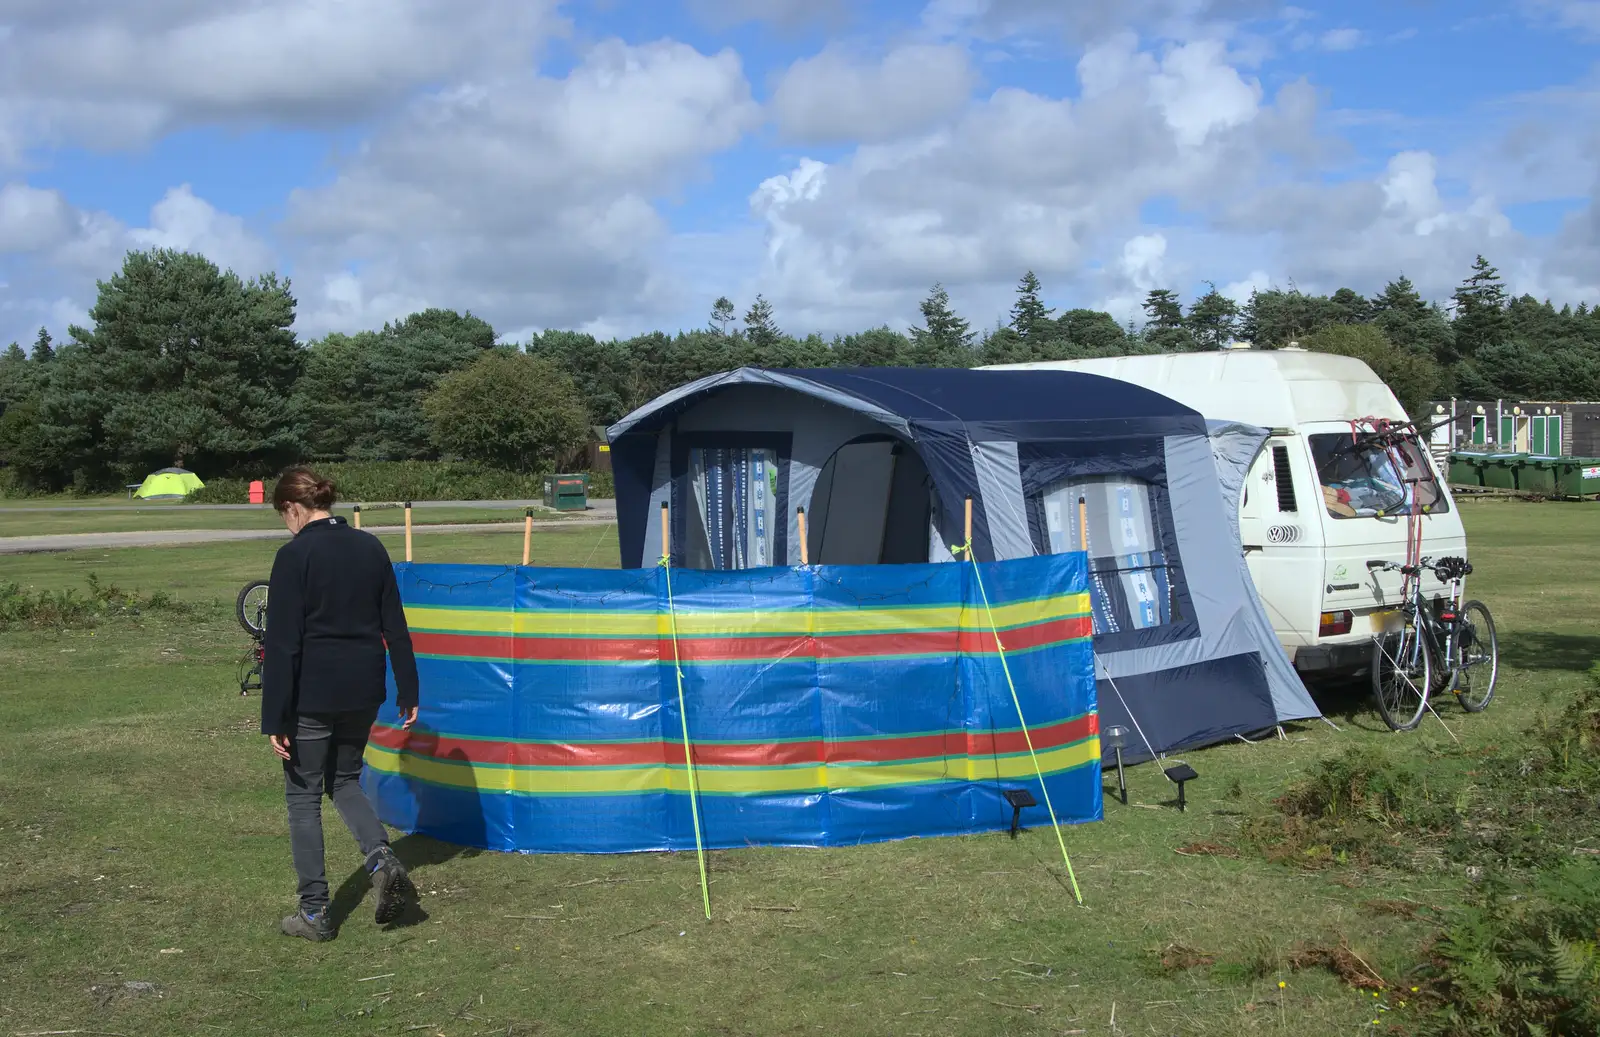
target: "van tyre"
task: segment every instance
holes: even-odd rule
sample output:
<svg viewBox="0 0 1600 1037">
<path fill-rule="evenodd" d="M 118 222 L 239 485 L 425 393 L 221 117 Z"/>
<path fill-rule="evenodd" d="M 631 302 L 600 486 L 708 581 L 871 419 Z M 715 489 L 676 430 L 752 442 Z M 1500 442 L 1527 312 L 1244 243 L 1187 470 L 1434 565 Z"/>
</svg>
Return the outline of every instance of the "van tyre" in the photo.
<svg viewBox="0 0 1600 1037">
<path fill-rule="evenodd" d="M 1460 611 L 1459 643 L 1456 647 L 1456 658 L 1452 660 L 1453 676 L 1452 690 L 1463 708 L 1469 712 L 1480 712 L 1487 708 L 1493 698 L 1498 674 L 1498 645 L 1494 622 L 1486 606 L 1480 601 L 1472 600 L 1463 604 Z"/>
</svg>

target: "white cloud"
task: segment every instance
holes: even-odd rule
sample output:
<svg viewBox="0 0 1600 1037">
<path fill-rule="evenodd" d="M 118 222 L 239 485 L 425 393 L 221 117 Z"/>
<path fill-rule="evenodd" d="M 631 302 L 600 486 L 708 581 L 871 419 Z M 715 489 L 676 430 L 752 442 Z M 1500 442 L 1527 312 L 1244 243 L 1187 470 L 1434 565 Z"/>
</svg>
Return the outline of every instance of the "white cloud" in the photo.
<svg viewBox="0 0 1600 1037">
<path fill-rule="evenodd" d="M 610 40 L 595 47 L 565 80 L 527 74 L 477 82 L 424 97 L 367 141 L 326 186 L 294 192 L 285 229 L 304 247 L 296 283 L 310 290 L 300 324 L 307 334 L 397 316 L 422 303 L 472 309 L 499 326 L 571 326 L 603 315 L 638 322 L 672 304 L 670 276 L 658 262 L 667 229 L 653 202 L 699 174 L 705 158 L 734 144 L 760 120 L 739 60 L 731 50 L 707 56 L 684 44 L 665 41 L 634 47 Z"/>
<path fill-rule="evenodd" d="M 0 189 L 0 281 L 10 282 L 0 297 L 0 341 L 29 339 L 42 323 L 60 335 L 68 323 L 84 323 L 96 292 L 95 282 L 117 271 L 127 251 L 159 247 L 201 252 L 222 267 L 247 278 L 272 269 L 275 255 L 237 216 L 220 211 L 183 184 L 169 190 L 151 209 L 147 227 L 130 227 L 105 212 L 77 208 L 58 192 L 13 182 Z"/>
<path fill-rule="evenodd" d="M 1522 0 L 1522 6 L 1530 15 L 1539 20 L 1552 22 L 1560 28 L 1573 29 L 1592 35 L 1600 35 L 1600 0 Z"/>
<path fill-rule="evenodd" d="M 714 27 L 723 29 L 751 22 L 770 22 L 786 29 L 815 23 L 836 24 L 846 19 L 849 6 L 845 0 L 689 0 L 689 9 L 697 17 Z"/>
<path fill-rule="evenodd" d="M 184 184 L 171 190 L 151 209 L 150 227 L 131 230 L 128 236 L 134 248 L 164 248 L 201 253 L 224 269 L 231 269 L 246 279 L 273 269 L 275 257 L 267 244 L 246 228 L 244 220 L 237 216 L 219 211 L 208 202 L 194 195 L 189 184 Z"/>
<path fill-rule="evenodd" d="M 242 120 L 313 122 L 359 117 L 406 96 L 418 86 L 463 74 L 527 62 L 540 41 L 563 27 L 554 15 L 555 0 L 492 0 L 464 5 L 444 0 L 222 0 L 214 3 L 171 0 L 138 4 L 14 3 L 9 32 L 0 38 L 0 161 L 15 160 L 25 144 L 85 143 L 102 150 L 137 145 L 172 127 L 213 121 Z"/>
<path fill-rule="evenodd" d="M 1197 147 L 1215 130 L 1236 127 L 1252 120 L 1258 111 L 1262 95 L 1261 86 L 1252 80 L 1248 82 L 1225 60 L 1224 46 L 1220 41 L 1204 40 L 1173 48 L 1163 59 L 1160 72 L 1151 80 L 1151 91 L 1156 104 L 1160 107 L 1180 146 Z"/>
<path fill-rule="evenodd" d="M 1267 14 L 1276 9 L 1277 0 L 1055 0 L 930 0 L 924 11 L 923 22 L 930 30 L 947 35 L 971 34 L 992 39 L 1033 32 L 1060 31 L 1070 40 L 1094 42 L 1131 28 L 1166 38 L 1182 38 L 1205 26 Z"/>
<path fill-rule="evenodd" d="M 1220 290 L 1221 294 L 1241 304 L 1247 303 L 1253 293 L 1265 291 L 1273 286 L 1271 276 L 1265 271 L 1257 269 L 1252 271 L 1243 278 L 1228 283 Z"/>
<path fill-rule="evenodd" d="M 927 129 L 958 110 L 968 101 L 976 79 L 966 48 L 959 45 L 908 44 L 893 48 L 878 61 L 869 62 L 834 45 L 789 67 L 778 83 L 770 106 L 779 128 L 789 138 L 803 143 L 876 142 Z"/>
<path fill-rule="evenodd" d="M 1322 50 L 1332 52 L 1340 52 L 1354 50 L 1363 45 L 1365 41 L 1365 34 L 1362 30 L 1354 28 L 1340 28 L 1324 32 L 1318 39 L 1318 44 Z"/>
<path fill-rule="evenodd" d="M 885 321 L 904 327 L 931 283 L 940 280 L 976 326 L 1006 311 L 1020 272 L 1035 269 L 1055 305 L 1102 305 L 1121 318 L 1138 317 L 1145 292 L 1163 286 L 1189 296 L 1206 277 L 1240 300 L 1267 284 L 1373 291 L 1402 271 L 1432 297 L 1444 297 L 1482 250 L 1521 288 L 1571 294 L 1600 285 L 1600 220 L 1591 201 L 1551 243 L 1516 234 L 1501 206 L 1556 196 L 1593 196 L 1600 179 L 1600 138 L 1570 128 L 1593 125 L 1600 101 L 1593 83 L 1514 102 L 1479 119 L 1471 147 L 1443 148 L 1406 124 L 1403 151 L 1357 157 L 1318 107 L 1318 88 L 1258 64 L 1300 32 L 1310 48 L 1336 49 L 1354 38 L 1300 11 L 1277 10 L 1270 38 L 1227 23 L 1267 8 L 1254 0 L 931 0 L 911 37 L 835 42 L 778 77 L 767 116 L 798 149 L 750 175 L 744 155 L 716 190 L 748 197 L 748 221 L 674 234 L 668 208 L 705 179 L 708 158 L 735 146 L 762 123 L 739 57 L 668 42 L 592 45 L 569 76 L 536 75 L 526 57 L 559 25 L 552 1 L 487 0 L 468 11 L 440 0 L 322 4 L 307 0 L 162 0 L 114 9 L 92 0 L 0 0 L 16 30 L 0 39 L 0 163 L 53 140 L 122 147 L 194 122 L 367 120 L 360 144 L 333 160 L 331 181 L 292 193 L 272 251 L 247 222 L 176 186 L 155 207 L 136 229 L 33 183 L 0 185 L 0 343 L 80 315 L 126 248 L 157 244 L 200 249 L 247 274 L 275 261 L 294 275 L 302 335 L 375 326 L 429 304 L 474 310 L 513 336 L 548 327 L 584 327 L 604 334 L 703 324 L 710 299 L 728 293 L 741 308 L 763 291 L 789 331 L 853 331 Z M 1090 40 L 1075 64 L 1079 90 L 998 89 L 974 99 L 973 52 L 1061 54 L 1063 40 Z M 791 0 L 697 0 L 705 18 L 808 27 L 845 9 Z M 40 61 L 58 60 L 71 39 L 96 61 L 81 77 L 41 76 Z M 1164 227 L 1148 219 L 1153 199 L 1184 214 Z M 1583 6 L 1550 1 L 1544 15 L 1578 19 Z"/>
<path fill-rule="evenodd" d="M 74 217 L 64 198 L 57 191 L 34 188 L 20 181 L 0 186 L 0 253 L 36 253 L 58 243 L 71 233 Z"/>
<path fill-rule="evenodd" d="M 1087 50 L 1077 65 L 1082 95 L 1074 101 L 1003 88 L 930 132 L 864 147 L 826 164 L 812 156 L 764 183 L 751 198 L 752 213 L 766 226 L 767 264 L 749 283 L 766 294 L 790 323 L 843 332 L 883 320 L 907 322 L 932 281 L 943 281 L 978 324 L 1006 308 L 1018 274 L 1031 267 L 1060 305 L 1098 304 L 1121 319 L 1138 316 L 1145 292 L 1163 286 L 1189 297 L 1206 277 L 1243 301 L 1252 288 L 1293 282 L 1306 291 L 1330 291 L 1345 284 L 1369 293 L 1403 271 L 1430 297 L 1445 297 L 1480 249 L 1490 251 L 1507 271 L 1538 269 L 1531 244 L 1515 232 L 1492 192 L 1472 189 L 1443 174 L 1435 154 L 1420 150 L 1398 153 L 1375 175 L 1325 179 L 1328 157 L 1340 142 L 1320 136 L 1315 89 L 1292 82 L 1270 97 L 1216 37 L 1149 49 L 1124 32 Z M 1178 226 L 1147 226 L 1140 209 L 1151 199 L 1167 199 L 1187 215 Z"/>
</svg>

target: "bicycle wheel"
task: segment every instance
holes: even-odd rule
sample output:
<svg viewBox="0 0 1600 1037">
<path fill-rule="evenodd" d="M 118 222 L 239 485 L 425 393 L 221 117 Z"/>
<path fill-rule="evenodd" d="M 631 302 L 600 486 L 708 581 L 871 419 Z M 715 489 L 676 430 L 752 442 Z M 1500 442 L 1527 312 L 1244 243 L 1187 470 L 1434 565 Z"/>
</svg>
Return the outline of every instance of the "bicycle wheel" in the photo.
<svg viewBox="0 0 1600 1037">
<path fill-rule="evenodd" d="M 268 595 L 268 582 L 259 580 L 245 585 L 240 591 L 236 601 L 236 617 L 244 629 L 254 637 L 261 637 L 265 630 Z"/>
<path fill-rule="evenodd" d="M 1372 668 L 1375 699 L 1380 713 L 1388 726 L 1395 731 L 1411 730 L 1419 725 L 1427 706 L 1427 694 L 1432 678 L 1430 653 L 1412 619 L 1408 617 L 1403 624 L 1375 635 Z"/>
<path fill-rule="evenodd" d="M 1480 712 L 1488 706 L 1493 696 L 1498 674 L 1498 646 L 1494 623 L 1487 607 L 1481 601 L 1471 600 L 1461 607 L 1454 664 L 1455 671 L 1452 689 L 1463 708 L 1470 712 Z"/>
</svg>

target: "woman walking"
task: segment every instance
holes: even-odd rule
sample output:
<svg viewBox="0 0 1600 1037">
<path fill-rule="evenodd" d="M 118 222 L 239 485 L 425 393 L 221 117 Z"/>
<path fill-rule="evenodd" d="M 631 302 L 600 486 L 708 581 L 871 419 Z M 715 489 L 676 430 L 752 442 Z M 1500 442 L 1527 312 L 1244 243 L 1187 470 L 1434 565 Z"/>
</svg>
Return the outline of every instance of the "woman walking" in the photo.
<svg viewBox="0 0 1600 1037">
<path fill-rule="evenodd" d="M 336 498 L 333 484 L 301 466 L 282 473 L 272 501 L 294 538 L 277 552 L 270 580 L 262 682 L 262 731 L 283 763 L 292 856 L 298 878 L 299 910 L 281 923 L 283 933 L 316 941 L 334 939 L 325 871 L 321 799 L 326 791 L 359 845 L 377 898 L 375 916 L 380 925 L 396 918 L 415 892 L 403 865 L 389 846 L 387 833 L 359 784 L 365 747 L 378 710 L 386 697 L 386 655 L 392 663 L 403 727 L 409 730 L 418 715 L 418 680 L 416 664 L 391 562 L 382 542 L 328 513 Z"/>
</svg>

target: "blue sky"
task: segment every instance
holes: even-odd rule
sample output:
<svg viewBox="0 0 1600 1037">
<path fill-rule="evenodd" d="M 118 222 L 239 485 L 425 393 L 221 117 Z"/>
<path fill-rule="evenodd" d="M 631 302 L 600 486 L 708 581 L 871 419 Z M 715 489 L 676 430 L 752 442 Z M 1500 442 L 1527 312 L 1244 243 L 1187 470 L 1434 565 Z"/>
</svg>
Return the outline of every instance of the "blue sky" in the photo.
<svg viewBox="0 0 1600 1037">
<path fill-rule="evenodd" d="M 196 250 L 247 275 L 274 269 L 294 278 L 303 336 L 373 326 L 427 304 L 475 310 L 513 339 L 547 327 L 581 327 L 604 335 L 699 325 L 716 295 L 771 298 L 786 329 L 830 333 L 908 321 L 935 279 L 976 324 L 993 324 L 1024 269 L 1037 270 L 1054 305 L 1106 307 L 1125 319 L 1150 287 L 1170 287 L 1191 298 L 1207 280 L 1241 297 L 1268 284 L 1374 292 L 1400 272 L 1440 299 L 1483 251 L 1517 289 L 1563 301 L 1600 300 L 1600 249 L 1593 201 L 1600 147 L 1600 1 L 1269 3 L 1258 0 L 870 0 L 483 1 L 466 10 L 444 0 L 351 0 L 334 12 L 312 0 L 157 0 L 139 5 L 13 3 L 0 16 L 0 342 L 80 321 L 126 249 L 162 245 Z"/>
</svg>

